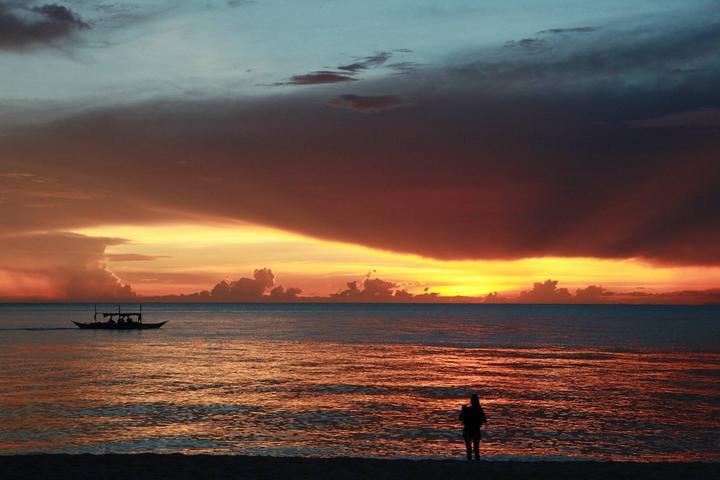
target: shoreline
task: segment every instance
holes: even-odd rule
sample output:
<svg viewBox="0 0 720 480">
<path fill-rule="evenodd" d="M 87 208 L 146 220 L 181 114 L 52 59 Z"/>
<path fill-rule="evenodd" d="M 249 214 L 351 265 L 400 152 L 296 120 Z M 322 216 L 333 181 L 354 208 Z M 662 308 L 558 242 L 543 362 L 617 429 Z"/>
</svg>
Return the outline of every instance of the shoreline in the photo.
<svg viewBox="0 0 720 480">
<path fill-rule="evenodd" d="M 468 462 L 456 459 L 437 460 L 381 459 L 339 457 L 327 458 L 212 455 L 148 454 L 56 454 L 0 455 L 0 470 L 7 479 L 132 479 L 136 480 L 171 479 L 251 478 L 256 479 L 332 479 L 343 478 L 379 480 L 384 479 L 444 479 L 469 475 L 508 480 L 530 478 L 536 479 L 551 478 L 556 480 L 621 478 L 639 480 L 689 478 L 720 478 L 720 463 L 686 462 L 534 461 L 490 461 Z"/>
</svg>

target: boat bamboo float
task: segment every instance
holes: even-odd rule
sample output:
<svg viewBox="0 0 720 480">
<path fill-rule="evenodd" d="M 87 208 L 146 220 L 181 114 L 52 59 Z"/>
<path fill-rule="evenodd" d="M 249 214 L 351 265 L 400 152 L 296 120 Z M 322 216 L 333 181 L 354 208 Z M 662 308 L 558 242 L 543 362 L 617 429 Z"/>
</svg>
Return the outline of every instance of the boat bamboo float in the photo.
<svg viewBox="0 0 720 480">
<path fill-rule="evenodd" d="M 139 305 L 139 311 L 122 312 L 120 304 L 116 312 L 97 312 L 97 304 L 94 305 L 94 316 L 92 322 L 82 322 L 72 321 L 80 329 L 128 330 L 157 329 L 163 326 L 167 321 L 155 323 L 144 323 L 142 319 L 142 304 Z M 103 320 L 98 320 L 99 316 Z"/>
</svg>

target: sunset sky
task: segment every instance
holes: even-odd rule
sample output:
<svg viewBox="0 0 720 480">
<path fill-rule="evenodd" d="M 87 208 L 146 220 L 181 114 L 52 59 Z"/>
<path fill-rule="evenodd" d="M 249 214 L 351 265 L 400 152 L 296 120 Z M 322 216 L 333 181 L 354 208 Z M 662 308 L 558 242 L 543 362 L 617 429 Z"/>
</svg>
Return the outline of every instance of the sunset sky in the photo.
<svg viewBox="0 0 720 480">
<path fill-rule="evenodd" d="M 393 0 L 354 2 L 322 0 L 80 1 L 0 1 L 0 300 L 120 300 L 183 294 L 199 300 L 254 301 L 281 285 L 275 300 L 329 296 L 357 301 L 400 298 L 417 301 L 457 296 L 496 301 L 697 303 L 720 302 L 720 5 L 716 0 L 485 0 Z"/>
</svg>

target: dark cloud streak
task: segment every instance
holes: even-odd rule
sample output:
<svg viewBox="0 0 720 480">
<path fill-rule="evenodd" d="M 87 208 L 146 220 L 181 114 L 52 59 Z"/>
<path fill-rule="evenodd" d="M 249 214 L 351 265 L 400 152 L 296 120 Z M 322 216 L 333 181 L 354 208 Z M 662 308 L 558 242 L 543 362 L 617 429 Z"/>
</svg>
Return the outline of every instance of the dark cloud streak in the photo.
<svg viewBox="0 0 720 480">
<path fill-rule="evenodd" d="M 78 31 L 90 28 L 89 24 L 83 21 L 80 16 L 68 8 L 58 4 L 47 4 L 29 8 L 15 2 L 0 2 L 0 49 L 11 50 L 46 44 L 58 40 L 71 38 Z"/>
<path fill-rule="evenodd" d="M 275 84 L 278 85 L 307 85 L 328 84 L 354 81 L 355 79 L 343 73 L 328 71 L 318 71 L 307 74 L 293 75 L 288 81 Z"/>
<path fill-rule="evenodd" d="M 598 28 L 594 27 L 573 27 L 569 28 L 554 28 L 543 30 L 538 32 L 538 34 L 555 34 L 590 33 L 599 30 Z"/>
<path fill-rule="evenodd" d="M 380 52 L 374 55 L 362 58 L 358 61 L 350 64 L 339 66 L 337 68 L 344 71 L 355 73 L 383 65 L 393 55 L 389 52 Z"/>
<path fill-rule="evenodd" d="M 405 106 L 409 106 L 409 103 L 403 100 L 400 96 L 394 95 L 384 95 L 368 96 L 348 94 L 344 94 L 332 99 L 329 103 L 330 105 L 355 111 L 366 113 L 374 113 L 392 110 Z"/>
</svg>

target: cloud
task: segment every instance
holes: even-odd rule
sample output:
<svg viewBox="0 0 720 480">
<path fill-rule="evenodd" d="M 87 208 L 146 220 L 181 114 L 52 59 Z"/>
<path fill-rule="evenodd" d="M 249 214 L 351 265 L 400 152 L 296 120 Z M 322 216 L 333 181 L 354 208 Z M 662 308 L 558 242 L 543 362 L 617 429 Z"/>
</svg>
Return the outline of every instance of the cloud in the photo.
<svg viewBox="0 0 720 480">
<path fill-rule="evenodd" d="M 298 300 L 299 296 L 302 292 L 302 290 L 298 288 L 293 287 L 286 289 L 281 285 L 272 289 L 269 296 L 272 301 L 287 302 L 293 302 Z"/>
<path fill-rule="evenodd" d="M 439 298 L 438 294 L 427 292 L 419 295 L 415 295 L 399 287 L 399 285 L 393 282 L 371 277 L 371 272 L 366 277 L 360 286 L 357 281 L 347 282 L 347 288 L 329 296 L 329 301 L 354 302 L 414 302 L 418 303 L 435 301 Z"/>
<path fill-rule="evenodd" d="M 714 288 L 716 289 L 698 290 L 687 290 L 654 294 L 650 297 L 653 303 L 664 304 L 711 304 L 716 305 L 720 304 L 720 289 Z"/>
<path fill-rule="evenodd" d="M 212 289 L 189 294 L 141 297 L 145 301 L 214 302 L 262 303 L 270 302 L 366 303 L 475 303 L 498 304 L 666 304 L 689 305 L 720 304 L 720 289 L 671 291 L 656 293 L 638 290 L 621 292 L 611 291 L 596 285 L 576 289 L 573 293 L 566 288 L 558 288 L 558 281 L 549 279 L 543 282 L 536 282 L 531 289 L 518 294 L 493 292 L 483 297 L 457 296 L 443 296 L 425 289 L 422 294 L 413 294 L 395 282 L 373 277 L 370 272 L 362 281 L 349 281 L 346 288 L 336 293 L 325 296 L 301 296 L 302 292 L 299 288 L 286 288 L 274 284 L 274 276 L 271 269 L 256 269 L 253 278 L 242 278 L 236 281 L 221 281 Z"/>
<path fill-rule="evenodd" d="M 720 109 L 716 108 L 704 108 L 702 109 L 676 113 L 668 115 L 640 120 L 636 120 L 628 122 L 631 127 L 640 128 L 720 128 Z"/>
<path fill-rule="evenodd" d="M 511 303 L 511 300 L 507 297 L 502 295 L 497 292 L 489 292 L 484 299 L 484 303 L 494 304 L 498 304 Z"/>
<path fill-rule="evenodd" d="M 400 96 L 394 95 L 382 95 L 368 96 L 348 94 L 344 94 L 332 99 L 329 103 L 330 105 L 355 111 L 366 113 L 376 113 L 395 109 L 410 105 L 410 103 L 404 101 Z"/>
<path fill-rule="evenodd" d="M 586 26 L 586 27 L 557 28 L 553 28 L 544 30 L 538 32 L 538 34 L 556 34 L 579 33 L 587 33 L 594 32 L 600 29 L 596 27 L 590 27 Z"/>
<path fill-rule="evenodd" d="M 720 304 L 720 289 L 714 288 L 715 289 L 695 290 L 687 290 L 663 292 L 654 293 L 645 291 L 617 292 L 603 290 L 602 295 L 593 295 L 589 298 L 580 296 L 581 289 L 578 289 L 573 303 L 590 304 L 602 304 L 606 303 L 621 304 L 646 304 L 669 305 L 713 305 Z"/>
<path fill-rule="evenodd" d="M 692 290 L 661 292 L 633 291 L 626 292 L 611 291 L 601 286 L 591 285 L 584 288 L 577 288 L 573 294 L 567 288 L 559 288 L 557 280 L 547 280 L 543 283 L 536 282 L 531 290 L 525 291 L 516 296 L 509 295 L 505 297 L 499 296 L 496 292 L 488 295 L 485 302 L 490 303 L 550 304 L 676 304 L 680 305 L 691 304 L 715 304 L 720 303 L 720 289 Z"/>
<path fill-rule="evenodd" d="M 83 21 L 80 16 L 65 6 L 57 4 L 45 4 L 40 6 L 28 7 L 16 2 L 0 2 L 0 49 L 15 49 L 51 43 L 58 40 L 71 38 L 74 34 L 81 30 L 90 28 L 89 24 Z"/>
<path fill-rule="evenodd" d="M 209 292 L 195 294 L 188 297 L 196 296 L 205 297 L 212 301 L 235 302 L 256 302 L 271 301 L 286 302 L 298 300 L 297 299 L 302 290 L 292 287 L 286 290 L 282 285 L 275 286 L 275 277 L 271 269 L 265 268 L 254 270 L 253 278 L 243 277 L 234 281 L 228 281 L 224 280 L 215 285 Z"/>
<path fill-rule="evenodd" d="M 102 263 L 106 246 L 124 243 L 122 239 L 87 236 L 69 233 L 59 233 L 8 235 L 0 237 L 0 279 L 2 283 L 2 297 L 6 300 L 20 300 L 30 298 L 42 298 L 56 300 L 86 301 L 109 300 L 125 300 L 134 298 L 135 294 L 130 286 L 124 283 Z"/>
<path fill-rule="evenodd" d="M 291 85 L 309 85 L 339 83 L 352 81 L 356 80 L 355 75 L 369 69 L 376 68 L 382 66 L 391 58 L 393 54 L 389 52 L 379 52 L 373 55 L 365 57 L 361 57 L 355 62 L 337 67 L 337 71 L 322 70 L 305 74 L 294 75 L 288 80 L 284 82 L 275 83 L 274 86 Z M 401 62 L 391 65 L 390 67 L 402 73 L 408 73 L 414 69 L 416 64 L 409 62 Z"/>
<path fill-rule="evenodd" d="M 558 281 L 552 280 L 547 280 L 542 283 L 535 283 L 532 290 L 522 292 L 516 297 L 507 299 L 501 303 L 554 304 L 676 304 L 680 305 L 695 304 L 720 304 L 720 289 L 692 290 L 661 292 L 656 293 L 644 291 L 638 291 L 622 292 L 610 291 L 600 286 L 594 285 L 576 289 L 573 295 L 567 288 L 557 288 Z M 489 294 L 487 298 L 492 298 Z M 497 297 L 493 296 L 493 300 Z"/>
<path fill-rule="evenodd" d="M 614 293 L 609 291 L 602 287 L 594 285 L 591 285 L 585 288 L 578 288 L 575 293 L 575 302 L 580 303 L 589 303 L 587 304 L 603 303 L 614 296 Z"/>
<path fill-rule="evenodd" d="M 685 24 L 641 26 L 625 31 L 604 31 L 604 38 L 593 36 L 591 40 L 570 39 L 562 35 L 540 38 L 527 38 L 506 42 L 507 47 L 524 47 L 542 55 L 524 56 L 512 59 L 505 57 L 469 58 L 465 65 L 457 66 L 454 71 L 458 76 L 463 76 L 472 81 L 492 82 L 501 85 L 504 90 L 513 87 L 527 87 L 528 83 L 547 87 L 554 83 L 554 90 L 571 87 L 567 94 L 576 88 L 591 88 L 595 86 L 629 88 L 629 84 L 640 84 L 653 90 L 664 90 L 657 82 L 668 81 L 666 88 L 671 88 L 689 79 L 686 74 L 696 74 L 695 82 L 702 83 L 712 80 L 703 77 L 702 73 L 706 67 L 711 76 L 717 73 L 717 53 L 720 36 L 720 22 L 707 21 Z M 642 88 L 637 94 L 646 94 Z"/>
<path fill-rule="evenodd" d="M 105 254 L 105 259 L 109 261 L 117 262 L 140 261 L 150 261 L 161 258 L 171 258 L 168 256 L 162 255 L 158 256 L 144 255 L 140 254 L 129 253 L 125 254 Z"/>
<path fill-rule="evenodd" d="M 183 98 L 98 108 L 64 118 L 3 133 L 0 150 L 6 173 L 18 172 L 53 179 L 53 187 L 34 183 L 31 177 L 0 179 L 12 183 L 0 204 L 1 232 L 45 231 L 105 223 L 176 221 L 180 218 L 254 222 L 321 238 L 442 259 L 506 259 L 547 256 L 645 259 L 664 264 L 720 265 L 720 163 L 720 139 L 711 128 L 634 128 L 630 122 L 720 107 L 720 27 L 713 22 L 695 23 L 631 30 L 624 35 L 603 30 L 597 42 L 567 42 L 539 55 L 517 55 L 501 46 L 490 54 L 462 52 L 442 65 L 408 76 L 365 80 L 348 105 L 388 92 L 414 100 L 413 108 L 388 109 L 381 115 L 352 115 L 328 105 L 327 93 L 312 89 L 254 98 Z M 86 192 L 103 201 L 32 197 L 27 191 Z M 695 65 L 701 73 L 675 73 L 677 67 Z"/>
<path fill-rule="evenodd" d="M 307 85 L 328 84 L 354 81 L 355 79 L 343 73 L 328 71 L 317 71 L 308 74 L 294 75 L 288 81 L 275 84 L 278 85 Z"/>
<path fill-rule="evenodd" d="M 542 283 L 536 282 L 533 286 L 532 290 L 521 292 L 517 299 L 517 303 L 539 304 L 550 303 L 568 303 L 573 300 L 572 296 L 566 288 L 557 288 L 558 281 L 549 279 Z"/>
<path fill-rule="evenodd" d="M 546 41 L 542 39 L 532 38 L 525 38 L 515 41 L 516 40 L 509 41 L 505 43 L 505 48 L 521 48 L 531 53 L 533 53 L 548 49 L 550 47 Z"/>
<path fill-rule="evenodd" d="M 397 62 L 387 65 L 387 67 L 393 69 L 399 74 L 404 74 L 402 75 L 410 74 L 416 72 L 420 68 L 422 64 L 416 62 L 410 61 L 405 61 L 401 62 Z"/>
<path fill-rule="evenodd" d="M 392 53 L 388 52 L 380 52 L 370 56 L 361 58 L 356 62 L 350 64 L 339 66 L 337 68 L 344 71 L 355 73 L 383 65 L 387 60 L 391 58 Z"/>
</svg>

